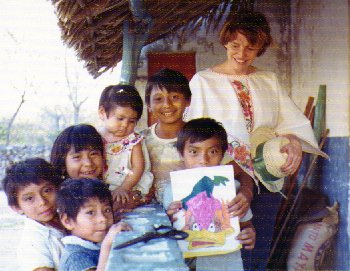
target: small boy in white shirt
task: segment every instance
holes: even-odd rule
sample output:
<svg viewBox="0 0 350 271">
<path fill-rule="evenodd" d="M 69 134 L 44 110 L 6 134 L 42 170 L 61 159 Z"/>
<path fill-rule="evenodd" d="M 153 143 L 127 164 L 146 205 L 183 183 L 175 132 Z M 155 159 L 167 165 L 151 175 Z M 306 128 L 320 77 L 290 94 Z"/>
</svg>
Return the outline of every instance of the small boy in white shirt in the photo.
<svg viewBox="0 0 350 271">
<path fill-rule="evenodd" d="M 63 245 L 60 240 L 64 236 L 63 228 L 60 224 L 56 210 L 56 192 L 61 181 L 54 169 L 48 162 L 40 158 L 32 158 L 17 163 L 7 169 L 6 175 L 3 181 L 3 187 L 7 197 L 9 206 L 17 213 L 25 216 L 25 224 L 17 251 L 18 263 L 22 271 L 31 271 L 35 270 L 46 271 L 58 270 L 60 256 L 63 249 Z"/>
</svg>

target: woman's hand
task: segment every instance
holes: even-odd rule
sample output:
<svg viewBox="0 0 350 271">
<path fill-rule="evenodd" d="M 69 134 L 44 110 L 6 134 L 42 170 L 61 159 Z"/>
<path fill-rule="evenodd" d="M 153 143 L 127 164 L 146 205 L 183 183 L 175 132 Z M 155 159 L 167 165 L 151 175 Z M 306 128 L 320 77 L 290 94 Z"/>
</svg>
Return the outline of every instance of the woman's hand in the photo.
<svg viewBox="0 0 350 271">
<path fill-rule="evenodd" d="M 254 248 L 255 244 L 256 234 L 255 230 L 253 226 L 249 227 L 243 228 L 236 238 L 236 239 L 240 241 L 240 242 L 243 246 L 244 249 L 251 250 Z"/>
<path fill-rule="evenodd" d="M 241 169 L 235 161 L 231 161 L 226 165 L 232 165 L 234 169 L 234 178 L 240 182 L 240 187 L 239 191 L 234 199 L 230 202 L 229 202 L 227 207 L 231 217 L 237 216 L 241 218 L 242 217 L 246 214 L 250 206 L 250 204 L 253 198 L 253 179 L 246 173 Z"/>
<path fill-rule="evenodd" d="M 287 175 L 291 175 L 296 172 L 301 162 L 302 158 L 302 149 L 301 144 L 299 138 L 294 135 L 288 134 L 290 135 L 282 135 L 282 136 L 287 138 L 290 142 L 286 145 L 282 147 L 280 151 L 283 153 L 287 153 L 288 155 L 286 162 L 281 166 L 281 171 Z"/>
<path fill-rule="evenodd" d="M 237 216 L 240 218 L 244 216 L 247 212 L 250 206 L 250 203 L 252 199 L 252 193 L 250 190 L 246 189 L 241 189 L 236 196 L 232 201 L 228 203 L 228 210 L 230 214 L 231 217 Z"/>
<path fill-rule="evenodd" d="M 166 212 L 169 217 L 171 222 L 174 222 L 178 219 L 173 215 L 175 214 L 182 209 L 182 205 L 181 201 L 175 201 L 171 203 L 168 207 L 166 211 Z"/>
</svg>

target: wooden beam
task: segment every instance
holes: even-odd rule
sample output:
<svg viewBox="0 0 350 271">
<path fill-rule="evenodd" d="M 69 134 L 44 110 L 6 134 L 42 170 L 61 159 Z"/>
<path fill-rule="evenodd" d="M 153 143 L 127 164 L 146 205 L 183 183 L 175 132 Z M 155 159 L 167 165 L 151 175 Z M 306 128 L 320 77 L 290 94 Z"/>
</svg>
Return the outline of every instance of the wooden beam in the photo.
<svg viewBox="0 0 350 271">
<path fill-rule="evenodd" d="M 125 20 L 123 24 L 123 48 L 122 61 L 121 78 L 121 82 L 133 85 L 135 84 L 140 53 L 147 40 L 149 36 L 150 31 L 153 25 L 153 21 L 147 10 L 144 0 L 130 0 L 130 9 L 134 17 L 134 21 Z"/>
</svg>

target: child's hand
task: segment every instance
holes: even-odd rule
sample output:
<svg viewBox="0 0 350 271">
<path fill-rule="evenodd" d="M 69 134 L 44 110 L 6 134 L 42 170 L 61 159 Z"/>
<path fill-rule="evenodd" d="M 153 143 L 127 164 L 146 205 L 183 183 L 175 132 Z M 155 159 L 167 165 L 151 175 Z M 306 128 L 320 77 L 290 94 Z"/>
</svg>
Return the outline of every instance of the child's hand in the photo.
<svg viewBox="0 0 350 271">
<path fill-rule="evenodd" d="M 236 239 L 240 241 L 240 242 L 243 246 L 244 249 L 251 250 L 253 249 L 255 245 L 256 233 L 254 227 L 247 227 L 241 230 L 241 231 L 236 238 Z"/>
<path fill-rule="evenodd" d="M 251 198 L 250 198 L 242 191 L 240 191 L 232 201 L 228 203 L 228 210 L 230 214 L 231 217 L 237 216 L 241 218 L 242 217 L 246 214 L 250 206 L 250 204 Z"/>
<path fill-rule="evenodd" d="M 103 241 L 103 244 L 106 245 L 111 245 L 113 241 L 114 237 L 122 231 L 128 231 L 132 230 L 131 226 L 124 222 L 119 222 L 117 223 L 112 225 L 109 230 Z"/>
<path fill-rule="evenodd" d="M 168 216 L 169 216 L 171 222 L 174 222 L 178 219 L 174 217 L 174 213 L 175 214 L 182 209 L 182 205 L 181 201 L 175 201 L 173 202 L 168 206 L 167 211 L 166 211 Z"/>
<path fill-rule="evenodd" d="M 130 191 L 122 187 L 119 187 L 113 191 L 112 192 L 113 202 L 117 203 L 120 206 L 124 205 L 129 201 L 130 197 Z"/>
<path fill-rule="evenodd" d="M 99 271 L 106 270 L 106 268 L 108 260 L 109 255 L 112 248 L 113 239 L 114 239 L 116 235 L 120 233 L 121 231 L 125 231 L 132 230 L 132 229 L 127 223 L 123 222 L 118 222 L 120 223 L 114 224 L 112 225 L 109 230 L 107 234 L 101 244 L 101 248 L 99 257 L 98 261 L 98 265 L 96 269 L 93 270 Z"/>
</svg>

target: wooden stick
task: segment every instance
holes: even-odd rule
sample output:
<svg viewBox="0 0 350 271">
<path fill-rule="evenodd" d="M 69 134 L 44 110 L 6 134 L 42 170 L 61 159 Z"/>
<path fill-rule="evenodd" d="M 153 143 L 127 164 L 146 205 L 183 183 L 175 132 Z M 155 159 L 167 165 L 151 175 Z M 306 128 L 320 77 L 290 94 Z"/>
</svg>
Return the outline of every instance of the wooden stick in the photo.
<svg viewBox="0 0 350 271">
<path fill-rule="evenodd" d="M 308 99 L 304 112 L 304 114 L 310 121 L 310 114 L 312 110 L 314 101 L 314 97 L 311 97 L 311 95 Z"/>
<path fill-rule="evenodd" d="M 289 200 L 296 185 L 297 179 L 298 174 L 301 166 L 301 163 L 295 173 L 288 178 L 288 182 L 285 189 L 286 193 L 286 197 L 282 202 L 281 206 L 279 209 L 275 225 L 275 227 L 277 230 L 279 226 L 282 222 L 283 214 L 285 213 L 288 206 Z M 311 121 L 313 118 L 313 114 L 315 106 L 313 105 L 314 101 L 314 97 L 309 96 L 304 112 L 304 115 Z M 304 156 L 303 154 L 302 159 Z"/>
<path fill-rule="evenodd" d="M 312 174 L 314 170 L 318 156 L 314 155 L 307 172 L 303 180 L 297 193 L 293 203 L 288 213 L 280 230 L 274 242 L 274 244 L 270 252 L 269 259 L 268 257 L 268 262 L 270 261 L 280 239 L 284 230 L 285 230 L 286 226 L 295 207 L 298 199 L 303 189 L 306 185 L 309 178 Z M 323 136 L 319 146 L 321 150 L 326 141 L 327 137 L 329 133 L 329 129 L 326 129 Z"/>
</svg>

